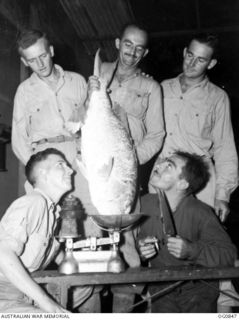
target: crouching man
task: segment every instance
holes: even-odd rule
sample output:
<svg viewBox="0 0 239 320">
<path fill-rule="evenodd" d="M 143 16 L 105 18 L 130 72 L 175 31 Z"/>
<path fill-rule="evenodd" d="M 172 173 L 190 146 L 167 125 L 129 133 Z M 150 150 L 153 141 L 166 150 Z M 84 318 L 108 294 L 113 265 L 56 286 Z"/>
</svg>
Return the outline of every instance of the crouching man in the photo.
<svg viewBox="0 0 239 320">
<path fill-rule="evenodd" d="M 138 243 L 139 252 L 143 260 L 149 260 L 152 267 L 159 267 L 200 265 L 206 267 L 219 267 L 233 266 L 236 258 L 236 249 L 211 208 L 207 205 L 194 197 L 193 194 L 203 188 L 209 180 L 209 169 L 201 156 L 178 151 L 169 158 L 162 160 L 155 165 L 150 182 L 157 190 L 157 194 L 148 194 L 142 198 L 142 212 L 150 216 L 142 226 L 139 236 Z M 152 312 L 163 313 L 208 313 L 217 311 L 217 299 L 219 295 L 218 290 L 218 280 L 206 281 L 215 287 L 213 288 L 198 280 L 184 282 L 178 287 L 167 293 L 152 300 Z M 149 286 L 149 292 L 153 294 L 168 286 L 168 283 L 162 282 Z M 159 248 L 151 243 L 152 237 L 158 238 Z"/>
<path fill-rule="evenodd" d="M 51 298 L 34 280 L 31 276 L 31 272 L 44 269 L 54 259 L 58 264 L 63 257 L 63 252 L 59 252 L 59 244 L 54 237 L 54 233 L 59 215 L 60 208 L 57 204 L 61 197 L 72 188 L 72 175 L 73 171 L 68 165 L 63 154 L 59 151 L 55 149 L 47 149 L 32 156 L 26 165 L 25 171 L 28 181 L 32 184 L 34 188 L 32 192 L 21 197 L 12 203 L 0 222 L 0 312 L 46 312 L 57 313 L 68 312 Z M 74 289 L 73 296 L 73 309 L 84 303 L 92 293 L 92 287 L 79 287 Z"/>
</svg>

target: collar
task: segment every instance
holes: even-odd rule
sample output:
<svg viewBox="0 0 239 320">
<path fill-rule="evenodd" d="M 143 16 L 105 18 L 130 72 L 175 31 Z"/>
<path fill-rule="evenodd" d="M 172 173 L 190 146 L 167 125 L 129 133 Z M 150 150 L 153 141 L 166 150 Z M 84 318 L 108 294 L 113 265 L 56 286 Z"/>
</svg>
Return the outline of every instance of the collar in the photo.
<svg viewBox="0 0 239 320">
<path fill-rule="evenodd" d="M 200 87 L 204 87 L 209 81 L 209 79 L 207 75 L 206 75 L 204 79 L 200 82 L 189 88 L 190 91 L 192 88 Z M 181 76 L 182 78 L 183 74 L 182 72 L 181 74 L 179 74 L 176 78 L 181 89 L 180 78 Z"/>
<path fill-rule="evenodd" d="M 190 194 L 188 195 L 186 195 L 180 202 L 176 208 L 174 212 L 175 214 L 180 208 L 184 208 L 182 207 L 187 206 L 188 201 L 192 201 L 190 200 L 195 199 L 194 195 Z"/>
<path fill-rule="evenodd" d="M 50 209 L 52 207 L 56 209 L 57 210 L 53 210 L 56 216 L 57 219 L 59 216 L 60 209 L 61 209 L 59 205 L 53 202 L 45 192 L 39 188 L 34 188 L 34 192 L 39 193 L 42 195 L 47 202 L 48 209 Z"/>
<path fill-rule="evenodd" d="M 65 72 L 62 67 L 56 64 L 54 66 L 60 74 L 60 79 L 62 79 L 67 78 L 71 80 L 72 78 L 71 74 L 69 72 Z M 43 82 L 45 81 L 41 80 L 35 72 L 33 72 L 29 79 L 31 85 L 38 84 L 39 82 Z"/>
<path fill-rule="evenodd" d="M 137 68 L 134 73 L 133 73 L 124 80 L 124 81 L 128 81 L 127 80 L 138 76 L 141 75 L 142 72 L 140 68 Z M 113 72 L 116 73 L 117 72 L 116 68 L 118 68 L 118 58 L 117 60 L 113 62 Z M 115 69 L 115 72 L 114 71 Z"/>
</svg>

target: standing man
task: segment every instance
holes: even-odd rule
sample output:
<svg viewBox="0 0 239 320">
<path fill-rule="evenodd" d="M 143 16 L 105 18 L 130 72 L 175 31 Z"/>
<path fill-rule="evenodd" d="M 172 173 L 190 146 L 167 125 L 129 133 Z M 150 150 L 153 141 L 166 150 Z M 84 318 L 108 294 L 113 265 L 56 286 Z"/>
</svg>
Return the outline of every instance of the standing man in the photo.
<svg viewBox="0 0 239 320">
<path fill-rule="evenodd" d="M 22 33 L 19 38 L 17 43 L 20 56 L 22 61 L 26 67 L 31 67 L 32 75 L 20 84 L 15 95 L 14 103 L 12 137 L 12 148 L 18 159 L 24 164 L 28 161 L 30 157 L 34 152 L 50 147 L 55 147 L 67 155 L 68 162 L 72 163 L 77 154 L 76 140 L 77 136 L 72 135 L 65 129 L 65 122 L 71 119 L 73 121 L 79 121 L 79 116 L 84 114 L 84 104 L 86 99 L 87 89 L 86 82 L 82 76 L 73 72 L 65 71 L 59 66 L 53 63 L 54 49 L 45 35 L 41 31 L 35 30 L 29 30 Z"/>
<path fill-rule="evenodd" d="M 211 207 L 194 197 L 195 193 L 206 185 L 209 179 L 209 170 L 207 162 L 200 156 L 181 151 L 177 151 L 168 158 L 157 162 L 152 173 L 150 182 L 158 194 L 148 194 L 142 198 L 142 211 L 149 216 L 141 226 L 139 237 L 139 250 L 143 260 L 149 260 L 152 267 L 166 268 L 170 266 L 194 266 L 199 265 L 207 267 L 233 266 L 238 252 L 215 215 Z M 209 280 L 209 286 L 199 280 L 182 282 L 178 287 L 152 300 L 152 312 L 163 313 L 202 313 L 216 312 L 217 308 L 218 289 L 218 280 Z M 149 292 L 153 294 L 167 287 L 170 283 L 149 284 Z M 158 240 L 158 251 L 151 240 Z M 170 219 L 172 223 L 168 223 Z"/>
<path fill-rule="evenodd" d="M 137 25 L 131 24 L 124 28 L 120 38 L 115 39 L 115 45 L 118 51 L 118 57 L 116 61 L 112 63 L 103 63 L 101 69 L 101 77 L 107 79 L 108 83 L 108 91 L 114 108 L 121 107 L 125 112 L 128 120 L 129 128 L 136 149 L 138 160 L 140 165 L 144 164 L 152 158 L 160 149 L 162 145 L 164 136 L 164 124 L 162 106 L 162 96 L 159 84 L 154 80 L 143 75 L 138 67 L 139 63 L 148 53 L 148 36 L 146 31 Z"/>
<path fill-rule="evenodd" d="M 55 148 L 63 152 L 69 162 L 77 172 L 77 177 L 75 180 L 75 196 L 79 197 L 84 207 L 87 214 L 94 214 L 97 212 L 91 202 L 88 188 L 88 184 L 85 178 L 77 168 L 75 161 L 77 154 L 80 158 L 80 134 L 71 134 L 67 129 L 67 125 L 69 121 L 76 122 L 84 118 L 85 110 L 85 103 L 87 96 L 87 86 L 84 78 L 80 75 L 76 73 L 63 70 L 60 66 L 53 63 L 54 49 L 47 38 L 47 36 L 38 30 L 27 30 L 22 33 L 19 38 L 17 43 L 22 62 L 32 70 L 32 75 L 20 84 L 15 95 L 12 126 L 12 145 L 13 151 L 19 160 L 25 165 L 32 154 L 50 147 Z M 98 234 L 98 230 L 91 224 L 90 219 L 86 219 L 84 232 L 86 236 Z"/>
<path fill-rule="evenodd" d="M 30 273 L 39 270 L 43 270 L 53 259 L 59 264 L 64 256 L 59 249 L 60 245 L 54 237 L 54 233 L 57 226 L 57 221 L 60 208 L 57 204 L 61 197 L 72 188 L 72 182 L 71 178 L 73 171 L 68 165 L 64 156 L 61 152 L 55 149 L 47 149 L 36 154 L 32 155 L 25 168 L 26 177 L 33 187 L 31 192 L 13 202 L 3 217 L 0 224 L 0 312 L 22 312 L 35 313 L 46 312 L 57 313 L 68 312 L 57 303 L 35 282 Z M 90 297 L 92 291 L 92 287 L 79 287 L 74 289 L 73 298 L 73 308 L 77 307 Z M 33 306 L 32 301 L 36 304 Z"/>
<path fill-rule="evenodd" d="M 204 156 L 207 160 L 210 166 L 210 171 L 211 177 L 206 187 L 196 196 L 201 200 L 215 208 L 216 213 L 223 223 L 229 213 L 229 203 L 230 195 L 238 184 L 238 161 L 230 115 L 230 103 L 226 92 L 209 81 L 205 73 L 217 64 L 216 53 L 218 41 L 216 37 L 211 35 L 200 35 L 193 38 L 183 52 L 183 73 L 176 78 L 163 81 L 162 84 L 164 99 L 164 105 L 166 132 L 167 134 L 160 157 L 168 157 L 177 149 Z"/>
</svg>

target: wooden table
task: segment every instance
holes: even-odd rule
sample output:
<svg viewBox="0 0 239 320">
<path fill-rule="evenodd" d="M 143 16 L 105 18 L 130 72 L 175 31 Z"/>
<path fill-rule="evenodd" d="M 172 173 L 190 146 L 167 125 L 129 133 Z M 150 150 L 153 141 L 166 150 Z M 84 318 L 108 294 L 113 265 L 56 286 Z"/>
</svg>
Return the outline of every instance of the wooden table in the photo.
<svg viewBox="0 0 239 320">
<path fill-rule="evenodd" d="M 33 276 L 38 283 L 46 284 L 46 288 L 57 300 L 64 307 L 66 307 L 68 298 L 68 291 L 70 287 L 75 286 L 93 285 L 120 284 L 130 284 L 154 282 L 187 280 L 206 279 L 224 279 L 239 278 L 239 267 L 221 268 L 186 267 L 185 268 L 171 267 L 166 269 L 154 268 L 128 268 L 125 272 L 119 273 L 97 272 L 99 273 L 81 273 L 69 275 L 65 275 L 61 274 L 57 271 L 42 271 L 34 272 Z"/>
</svg>

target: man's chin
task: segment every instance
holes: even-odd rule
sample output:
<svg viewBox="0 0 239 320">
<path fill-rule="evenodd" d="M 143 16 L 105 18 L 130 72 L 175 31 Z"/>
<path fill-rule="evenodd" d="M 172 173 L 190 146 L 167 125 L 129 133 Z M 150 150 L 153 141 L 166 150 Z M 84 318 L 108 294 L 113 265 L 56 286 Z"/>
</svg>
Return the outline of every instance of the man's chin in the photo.
<svg viewBox="0 0 239 320">
<path fill-rule="evenodd" d="M 159 187 L 157 181 L 153 181 L 155 180 L 153 178 L 150 182 L 150 184 L 154 189 L 158 189 Z"/>
</svg>

